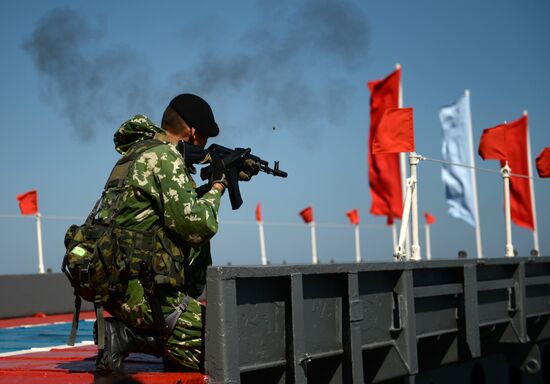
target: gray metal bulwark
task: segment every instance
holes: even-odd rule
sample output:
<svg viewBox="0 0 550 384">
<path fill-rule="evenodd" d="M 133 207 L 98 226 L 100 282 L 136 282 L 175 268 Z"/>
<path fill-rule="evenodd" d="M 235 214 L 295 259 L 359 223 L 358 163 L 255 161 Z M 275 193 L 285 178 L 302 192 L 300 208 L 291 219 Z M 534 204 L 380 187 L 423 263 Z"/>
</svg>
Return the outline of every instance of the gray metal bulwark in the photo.
<svg viewBox="0 0 550 384">
<path fill-rule="evenodd" d="M 484 377 L 487 382 L 503 382 L 503 363 L 525 375 L 539 375 L 546 369 L 541 362 L 548 353 L 550 340 L 550 257 L 518 257 L 497 259 L 315 265 L 294 265 L 259 267 L 209 267 L 207 278 L 206 347 L 205 368 L 213 383 L 294 383 L 298 384 L 381 383 L 390 380 L 412 383 L 432 382 L 434 377 L 448 371 L 453 382 L 467 382 Z M 492 374 L 490 366 L 496 367 Z"/>
</svg>

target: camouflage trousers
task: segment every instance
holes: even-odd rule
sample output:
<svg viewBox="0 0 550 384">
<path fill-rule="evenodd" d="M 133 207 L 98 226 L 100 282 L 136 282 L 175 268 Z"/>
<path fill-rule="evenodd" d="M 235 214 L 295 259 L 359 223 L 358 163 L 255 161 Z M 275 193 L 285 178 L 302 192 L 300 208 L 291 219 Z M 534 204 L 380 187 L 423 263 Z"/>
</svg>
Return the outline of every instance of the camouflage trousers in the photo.
<svg viewBox="0 0 550 384">
<path fill-rule="evenodd" d="M 186 309 L 177 320 L 176 326 L 167 341 L 164 353 L 164 357 L 183 370 L 191 370 L 195 371 L 202 370 L 204 353 L 203 334 L 203 319 L 204 307 L 196 300 L 191 298 Z M 129 326 L 156 331 L 150 306 L 145 297 L 143 288 L 139 280 L 135 279 L 129 282 L 124 302 L 116 315 Z M 169 286 L 157 286 L 155 292 L 163 313 L 165 317 L 173 312 L 185 297 L 185 293 Z"/>
</svg>

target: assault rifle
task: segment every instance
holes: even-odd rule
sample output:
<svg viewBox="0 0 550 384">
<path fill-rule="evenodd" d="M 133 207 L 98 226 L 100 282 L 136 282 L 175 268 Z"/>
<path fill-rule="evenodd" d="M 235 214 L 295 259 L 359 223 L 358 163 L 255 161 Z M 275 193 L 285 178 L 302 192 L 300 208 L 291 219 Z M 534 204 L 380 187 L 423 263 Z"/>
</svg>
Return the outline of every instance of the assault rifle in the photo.
<svg viewBox="0 0 550 384">
<path fill-rule="evenodd" d="M 268 161 L 264 160 L 257 156 L 251 154 L 251 148 L 240 148 L 230 149 L 217 144 L 211 144 L 208 148 L 203 149 L 180 140 L 177 146 L 178 151 L 181 153 L 187 164 L 210 164 L 201 169 L 201 179 L 210 182 L 196 189 L 198 195 L 204 194 L 211 186 L 214 165 L 223 167 L 228 186 L 228 191 L 233 211 L 238 209 L 243 203 L 239 187 L 239 173 L 247 171 L 245 162 L 249 159 L 255 162 L 259 168 L 259 172 L 263 172 L 275 176 L 286 178 L 288 173 L 279 169 L 279 162 L 275 160 L 273 168 L 270 168 Z"/>
</svg>

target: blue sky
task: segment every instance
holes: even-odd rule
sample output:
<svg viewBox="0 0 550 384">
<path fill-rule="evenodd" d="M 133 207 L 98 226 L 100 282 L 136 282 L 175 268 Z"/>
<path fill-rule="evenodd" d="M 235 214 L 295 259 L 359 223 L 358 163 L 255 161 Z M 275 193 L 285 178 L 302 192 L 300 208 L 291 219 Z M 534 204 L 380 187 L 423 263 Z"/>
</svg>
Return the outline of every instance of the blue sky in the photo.
<svg viewBox="0 0 550 384">
<path fill-rule="evenodd" d="M 419 154 L 441 159 L 441 130 L 437 111 L 470 89 L 475 148 L 483 129 L 518 118 L 526 108 L 529 113 L 533 157 L 549 146 L 550 54 L 548 47 L 550 5 L 543 0 L 465 1 L 459 2 L 411 1 L 248 1 L 229 2 L 133 1 L 39 1 L 1 2 L 0 7 L 0 46 L 2 53 L 0 112 L 2 116 L 0 215 L 0 274 L 29 273 L 36 271 L 36 233 L 34 217 L 20 217 L 15 196 L 30 189 L 39 190 L 39 206 L 42 213 L 45 266 L 58 271 L 63 253 L 63 237 L 66 227 L 84 217 L 93 205 L 117 156 L 111 138 L 118 125 L 136 113 L 145 113 L 157 122 L 170 98 L 181 92 L 197 93 L 209 101 L 223 133 L 213 141 L 229 147 L 249 146 L 255 154 L 271 162 L 277 159 L 290 176 L 284 180 L 262 174 L 240 187 L 245 204 L 233 212 L 225 195 L 220 212 L 220 229 L 212 244 L 214 264 L 259 264 L 258 229 L 254 219 L 256 202 L 262 201 L 268 259 L 273 263 L 308 263 L 311 256 L 309 228 L 301 222 L 298 211 L 312 204 L 317 225 L 318 253 L 321 262 L 352 262 L 354 258 L 353 228 L 348 224 L 345 211 L 359 208 L 363 259 L 375 261 L 392 261 L 391 231 L 383 225 L 386 219 L 369 215 L 370 201 L 367 176 L 366 149 L 369 121 L 369 93 L 365 82 L 385 77 L 399 61 L 403 67 L 403 105 L 415 108 L 415 142 Z M 431 228 L 433 258 L 454 258 L 461 248 L 475 255 L 474 230 L 465 223 L 448 216 L 438 164 L 422 162 L 419 169 L 419 210 L 431 212 L 439 220 Z M 504 256 L 504 226 L 501 179 L 497 174 L 477 173 L 484 253 L 489 257 Z M 542 253 L 550 256 L 550 182 L 534 181 Z M 523 256 L 532 248 L 532 232 L 514 226 L 514 245 Z M 476 165 L 498 170 L 497 161 L 484 162 L 476 155 Z"/>
</svg>

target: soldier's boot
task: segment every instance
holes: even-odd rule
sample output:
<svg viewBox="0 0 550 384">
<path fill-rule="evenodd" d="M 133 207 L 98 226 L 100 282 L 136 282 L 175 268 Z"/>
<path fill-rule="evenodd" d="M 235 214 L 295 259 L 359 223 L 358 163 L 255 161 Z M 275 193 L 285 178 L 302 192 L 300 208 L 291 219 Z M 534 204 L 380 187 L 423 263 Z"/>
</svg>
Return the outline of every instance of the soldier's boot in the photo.
<svg viewBox="0 0 550 384">
<path fill-rule="evenodd" d="M 121 321 L 114 318 L 105 318 L 105 344 L 104 349 L 99 350 L 96 362 L 96 371 L 98 374 L 125 373 L 124 362 L 125 358 L 132 352 L 139 353 L 143 353 L 159 357 L 163 355 L 163 347 L 153 335 L 153 333 L 129 327 Z M 94 343 L 98 343 L 97 321 L 94 327 Z"/>
</svg>

